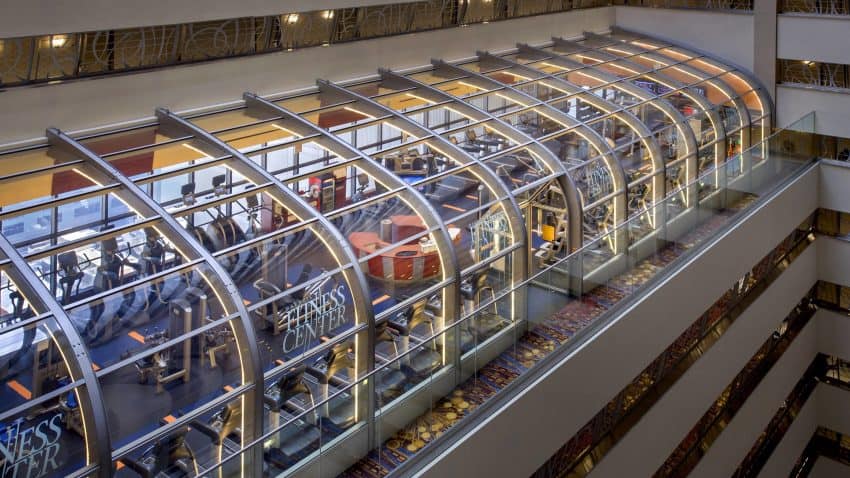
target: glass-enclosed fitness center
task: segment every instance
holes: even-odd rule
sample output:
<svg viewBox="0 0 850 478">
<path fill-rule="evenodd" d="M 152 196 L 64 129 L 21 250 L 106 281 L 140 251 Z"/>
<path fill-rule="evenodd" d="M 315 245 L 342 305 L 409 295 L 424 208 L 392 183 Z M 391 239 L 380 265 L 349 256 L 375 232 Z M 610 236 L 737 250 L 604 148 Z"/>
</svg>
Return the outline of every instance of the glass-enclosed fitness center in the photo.
<svg viewBox="0 0 850 478">
<path fill-rule="evenodd" d="M 698 52 L 623 30 L 514 48 L 406 71 L 382 70 L 367 80 L 336 83 L 322 80 L 296 94 L 262 96 L 247 91 L 237 106 L 184 115 L 160 107 L 148 123 L 78 135 L 49 127 L 42 142 L 25 148 L 0 147 L 0 464 L 3 476 L 179 477 L 184 476 L 382 476 L 421 452 L 623 297 L 643 284 L 661 267 L 714 217 L 758 194 L 758 171 L 775 168 L 764 149 L 751 148 L 771 133 L 772 114 L 769 96 L 745 73 Z"/>
</svg>

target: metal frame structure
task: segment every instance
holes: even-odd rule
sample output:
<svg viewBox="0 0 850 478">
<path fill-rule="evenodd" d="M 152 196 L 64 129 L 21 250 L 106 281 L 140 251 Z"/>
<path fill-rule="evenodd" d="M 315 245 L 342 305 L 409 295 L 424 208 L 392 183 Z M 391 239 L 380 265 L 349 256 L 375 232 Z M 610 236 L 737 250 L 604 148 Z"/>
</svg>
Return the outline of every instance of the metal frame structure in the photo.
<svg viewBox="0 0 850 478">
<path fill-rule="evenodd" d="M 387 428 L 403 409 L 418 410 L 421 396 L 458 383 L 509 334 L 521 332 L 528 322 L 528 281 L 535 272 L 530 253 L 543 241 L 516 198 L 539 189 L 556 187 L 566 202 L 565 255 L 589 245 L 607 247 L 612 259 L 628 255 L 640 239 L 620 226 L 631 219 L 654 215 L 647 224 L 662 237 L 670 214 L 655 207 L 674 193 L 667 181 L 668 165 L 685 163 L 689 188 L 682 192 L 681 211 L 698 206 L 702 197 L 697 188 L 700 149 L 711 148 L 714 167 L 728 160 L 727 140 L 736 133 L 750 146 L 750 128 L 772 126 L 770 98 L 744 73 L 698 53 L 617 28 L 607 35 L 587 33 L 582 41 L 554 40 L 497 54 L 478 52 L 476 56 L 453 64 L 439 60 L 413 71 L 378 70 L 378 75 L 344 84 L 321 80 L 309 91 L 269 98 L 246 91 L 243 105 L 188 115 L 157 108 L 155 123 L 78 138 L 51 127 L 43 145 L 25 150 L 0 150 L 0 185 L 22 188 L 13 194 L 0 193 L 0 268 L 8 279 L 0 285 L 0 319 L 4 320 L 13 288 L 22 294 L 36 316 L 16 317 L 13 326 L 0 329 L 0 340 L 27 325 L 46 323 L 66 365 L 81 406 L 88 457 L 68 474 L 112 476 L 123 462 L 182 427 L 208 419 L 227 403 L 237 403 L 241 412 L 239 450 L 203 464 L 205 471 L 220 469 L 222 460 L 238 460 L 243 476 L 260 476 L 269 464 L 263 447 L 284 431 L 311 424 L 311 415 L 351 395 L 354 419 L 320 446 L 318 454 L 332 453 L 338 443 L 359 453 L 380 445 Z M 118 371 L 184 341 L 190 344 L 220 326 L 230 326 L 237 352 L 240 381 L 210 367 L 195 367 L 193 378 L 208 373 L 228 383 L 210 399 L 182 402 L 165 425 L 115 434 L 116 403 L 105 402 L 101 384 Z M 92 357 L 115 351 L 83 334 L 72 314 L 104 306 L 106 296 L 127 297 L 174 273 L 200 278 L 222 306 L 223 315 L 146 350 L 108 358 L 101 371 Z M 184 263 L 70 300 L 57 298 L 58 255 L 135 233 L 151 226 L 174 247 Z M 353 356 L 353 372 L 334 378 L 332 397 L 295 411 L 281 424 L 270 422 L 267 391 L 299 369 L 315 367 L 326 353 L 350 343 L 342 352 Z M 337 301 L 351 301 L 353 321 L 325 331 L 310 321 L 322 314 L 284 315 L 274 334 L 308 324 L 317 336 L 296 354 L 281 353 L 279 340 L 256 317 L 277 307 L 327 308 L 329 299 L 307 304 L 304 291 L 321 294 L 338 274 L 345 284 L 332 282 Z M 257 298 L 257 271 L 238 275 L 226 262 L 228 255 L 272 245 L 285 245 L 289 265 L 322 263 L 322 273 L 280 285 L 276 296 Z M 197 233 L 205 212 L 232 220 L 250 196 L 261 203 L 258 233 L 213 250 Z M 362 211 L 384 203 L 387 211 L 404 210 L 417 232 L 363 247 L 353 242 L 354 232 L 376 233 L 387 224 Z M 507 246 L 484 258 L 460 255 L 475 247 L 471 225 L 503 213 Z M 410 349 L 378 352 L 380 342 L 403 314 L 427 314 L 430 330 L 406 335 Z M 442 359 L 422 377 L 379 400 L 382 377 L 397 372 L 411 378 L 410 357 L 432 350 Z M 384 159 L 419 148 L 444 161 L 444 170 L 401 172 Z M 429 280 L 396 278 L 396 251 L 433 258 Z M 525 150 L 540 167 L 530 179 L 497 173 L 498 161 Z M 604 246 L 605 229 L 589 237 L 583 220 L 599 205 L 611 208 L 616 235 Z M 600 167 L 611 181 L 611 191 L 590 199 L 579 168 Z M 648 172 L 630 182 L 620 156 L 628 144 L 637 145 Z M 610 117 L 632 132 L 630 143 L 618 146 L 594 128 Z M 574 133 L 583 162 L 571 165 L 549 142 Z M 505 319 L 496 331 L 465 343 L 462 336 L 487 314 Z M 54 399 L 49 393 L 0 407 L 0 417 L 8 417 Z M 645 210 L 628 210 L 632 186 L 651 182 L 651 202 Z M 556 129 L 522 129 L 510 118 L 523 113 L 537 114 Z M 657 135 L 668 130 L 682 142 L 675 158 L 665 158 Z M 471 130 L 482 130 L 485 137 L 477 154 L 453 141 Z M 667 119 L 657 130 L 648 127 L 634 111 L 647 105 Z M 577 99 L 596 114 L 588 121 L 558 103 Z M 429 185 L 460 192 L 441 203 L 425 193 Z M 581 291 L 586 270 L 568 271 L 573 282 L 562 293 Z M 323 209 L 313 180 L 328 181 L 329 208 Z M 618 90 L 635 102 L 621 105 L 605 98 L 604 88 Z M 733 105 L 740 123 L 724 125 L 723 104 Z M 643 78 L 665 86 L 665 92 L 654 92 L 632 83 Z M 689 120 L 708 119 L 705 145 Z M 708 84 L 726 98 L 720 104 L 696 88 Z M 14 159 L 33 150 L 44 156 L 32 166 Z M 558 93 L 541 99 L 525 88 L 540 85 Z M 574 71 L 593 78 L 596 86 L 582 85 L 568 77 Z M 671 95 L 680 94 L 700 110 L 692 112 L 676 104 Z M 375 191 L 354 196 L 362 174 Z M 745 97 L 758 101 L 762 118 L 752 117 Z M 214 190 L 194 192 L 194 181 L 210 180 Z M 173 192 L 177 181 L 189 181 L 192 194 Z M 315 452 L 292 461 L 305 468 L 318 456 Z M 663 71 L 670 67 L 695 80 L 687 82 Z M 608 64 L 630 69 L 620 76 L 603 67 Z M 372 270 L 379 261 L 394 267 L 392 272 Z M 91 213 L 99 219 L 87 224 L 76 216 Z M 38 236 L 45 216 L 51 231 Z M 423 275 L 421 262 L 408 275 Z M 464 186 L 451 186 L 456 178 L 465 178 Z M 86 259 L 102 268 L 104 259 Z M 587 63 L 575 55 L 596 56 Z"/>
</svg>

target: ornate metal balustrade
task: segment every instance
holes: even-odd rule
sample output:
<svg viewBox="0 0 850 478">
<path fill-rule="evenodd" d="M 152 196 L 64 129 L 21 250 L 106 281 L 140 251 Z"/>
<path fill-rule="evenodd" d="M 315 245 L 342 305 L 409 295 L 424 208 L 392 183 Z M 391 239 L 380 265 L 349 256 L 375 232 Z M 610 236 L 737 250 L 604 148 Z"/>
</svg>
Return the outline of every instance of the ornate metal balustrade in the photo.
<svg viewBox="0 0 850 478">
<path fill-rule="evenodd" d="M 778 59 L 778 75 L 777 82 L 782 83 L 845 89 L 850 87 L 850 65 L 797 60 Z"/>
<path fill-rule="evenodd" d="M 780 13 L 806 13 L 826 15 L 850 15 L 850 0 L 781 0 L 778 7 Z"/>
<path fill-rule="evenodd" d="M 325 10 L 157 26 L 0 39 L 0 88 L 160 67 L 224 58 L 311 47 L 437 29 L 457 27 L 536 15 L 612 5 L 633 5 L 650 7 L 712 9 L 752 10 L 752 0 L 650 0 L 643 1 L 606 0 L 428 0 L 417 2 Z"/>
<path fill-rule="evenodd" d="M 753 10 L 753 0 L 614 0 L 613 4 L 617 5 L 636 6 L 659 8 L 676 8 L 699 9 L 738 10 Z"/>
</svg>

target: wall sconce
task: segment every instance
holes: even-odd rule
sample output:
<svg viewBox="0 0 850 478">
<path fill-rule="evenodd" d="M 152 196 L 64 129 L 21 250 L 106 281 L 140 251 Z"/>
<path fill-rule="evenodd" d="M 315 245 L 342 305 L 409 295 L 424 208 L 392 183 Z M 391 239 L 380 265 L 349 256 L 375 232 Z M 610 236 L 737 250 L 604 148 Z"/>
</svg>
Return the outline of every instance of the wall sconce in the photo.
<svg viewBox="0 0 850 478">
<path fill-rule="evenodd" d="M 66 45 L 68 38 L 66 35 L 50 35 L 50 46 L 53 48 L 60 48 Z"/>
<path fill-rule="evenodd" d="M 299 18 L 299 14 L 288 14 L 287 17 L 286 22 L 290 24 L 294 24 L 298 22 Z"/>
<path fill-rule="evenodd" d="M 333 18 L 334 16 L 334 11 L 332 10 L 327 10 L 323 12 L 322 13 L 322 17 L 327 20 L 329 20 Z"/>
</svg>

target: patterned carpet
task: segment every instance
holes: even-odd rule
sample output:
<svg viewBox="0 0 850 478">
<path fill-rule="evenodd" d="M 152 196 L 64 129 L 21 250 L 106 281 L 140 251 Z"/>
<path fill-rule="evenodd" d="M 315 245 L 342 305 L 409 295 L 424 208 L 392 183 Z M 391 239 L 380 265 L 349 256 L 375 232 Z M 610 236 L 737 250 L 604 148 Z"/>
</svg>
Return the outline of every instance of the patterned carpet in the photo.
<svg viewBox="0 0 850 478">
<path fill-rule="evenodd" d="M 343 477 L 371 478 L 385 476 L 440 436 L 448 429 L 568 340 L 629 294 L 634 287 L 645 283 L 686 251 L 714 233 L 728 222 L 729 218 L 752 202 L 756 198 L 749 196 L 729 208 L 710 217 L 676 243 L 666 247 L 653 256 L 640 262 L 630 271 L 587 293 L 580 299 L 573 299 L 557 313 L 532 329 L 517 341 L 516 346 L 506 351 L 479 369 L 478 373 L 461 384 L 450 394 L 439 401 L 434 408 L 397 433 L 343 473 Z"/>
</svg>

